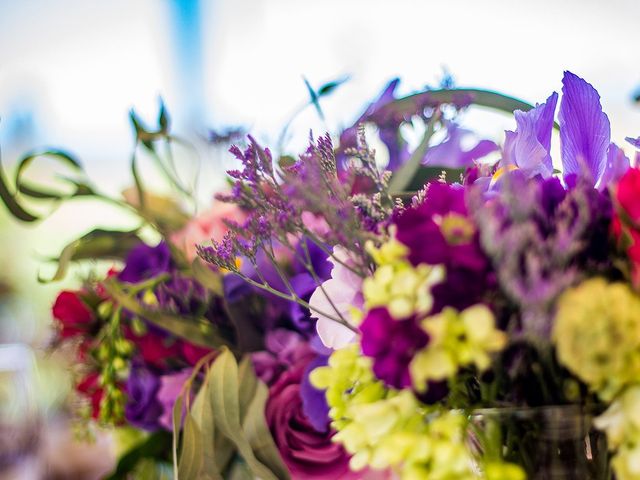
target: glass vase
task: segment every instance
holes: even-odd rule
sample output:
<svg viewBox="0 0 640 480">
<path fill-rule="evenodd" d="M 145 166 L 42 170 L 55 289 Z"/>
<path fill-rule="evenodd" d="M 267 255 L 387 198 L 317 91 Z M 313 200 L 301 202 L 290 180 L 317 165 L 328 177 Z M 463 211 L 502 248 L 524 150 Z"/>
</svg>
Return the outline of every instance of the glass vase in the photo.
<svg viewBox="0 0 640 480">
<path fill-rule="evenodd" d="M 611 479 L 610 458 L 604 433 L 594 429 L 593 419 L 599 412 L 588 410 L 579 405 L 566 405 L 529 408 L 498 408 L 477 410 L 472 413 L 470 420 L 469 443 L 477 461 L 476 468 L 481 471 L 483 463 L 497 458 L 520 465 L 527 475 L 527 480 L 606 480 Z"/>
</svg>

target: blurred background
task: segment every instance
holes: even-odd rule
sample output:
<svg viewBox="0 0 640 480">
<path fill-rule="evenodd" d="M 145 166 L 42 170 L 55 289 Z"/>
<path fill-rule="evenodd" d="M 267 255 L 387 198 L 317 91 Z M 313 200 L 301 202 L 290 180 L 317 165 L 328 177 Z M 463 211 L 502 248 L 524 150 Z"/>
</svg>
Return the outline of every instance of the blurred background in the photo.
<svg viewBox="0 0 640 480">
<path fill-rule="evenodd" d="M 131 184 L 129 164 L 134 137 L 127 115 L 131 108 L 153 125 L 162 97 L 171 115 L 173 130 L 196 145 L 196 161 L 201 165 L 200 192 L 204 203 L 224 184 L 222 173 L 230 161 L 226 151 L 207 142 L 212 130 L 246 129 L 267 145 L 277 144 L 284 124 L 310 98 L 303 77 L 315 88 L 330 80 L 349 78 L 331 95 L 322 99 L 325 122 L 311 108 L 296 117 L 285 138 L 285 149 L 293 153 L 304 147 L 311 129 L 317 134 L 349 126 L 392 77 L 401 77 L 400 93 L 410 93 L 452 77 L 457 86 L 495 89 L 533 103 L 544 101 L 553 90 L 559 91 L 563 70 L 570 70 L 591 82 L 601 94 L 604 109 L 611 119 L 613 140 L 622 146 L 625 136 L 640 136 L 640 106 L 634 98 L 640 94 L 640 3 L 635 0 L 539 0 L 535 1 L 469 0 L 188 0 L 55 0 L 0 0 L 0 145 L 3 165 L 9 169 L 25 151 L 44 146 L 66 149 L 82 161 L 90 177 L 106 192 L 117 193 Z M 0 388 L 4 373 L 27 379 L 20 385 L 33 408 L 48 413 L 64 398 L 68 381 L 52 357 L 43 350 L 50 337 L 50 308 L 56 292 L 66 285 L 78 285 L 78 275 L 70 274 L 63 284 L 38 285 L 37 274 L 48 271 L 44 259 L 57 255 L 64 244 L 95 227 L 129 225 L 132 220 L 119 211 L 96 203 L 76 201 L 62 206 L 44 221 L 28 226 L 18 224 L 0 208 L 0 345 Z M 493 139 L 502 140 L 503 130 L 515 128 L 511 117 L 470 110 L 462 123 Z M 51 179 L 57 166 L 42 163 L 34 176 Z M 0 402 L 17 401 L 15 394 L 0 396 Z M 103 453 L 112 447 L 96 445 Z M 40 478 L 36 472 L 24 478 Z M 105 466 L 111 457 L 103 455 Z"/>
</svg>

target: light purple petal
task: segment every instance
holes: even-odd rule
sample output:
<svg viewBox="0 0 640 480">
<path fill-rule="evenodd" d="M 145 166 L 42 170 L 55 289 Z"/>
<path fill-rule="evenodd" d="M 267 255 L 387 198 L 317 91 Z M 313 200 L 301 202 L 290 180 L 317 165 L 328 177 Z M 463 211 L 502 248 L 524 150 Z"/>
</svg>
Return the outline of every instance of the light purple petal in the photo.
<svg viewBox="0 0 640 480">
<path fill-rule="evenodd" d="M 585 176 L 595 186 L 605 174 L 607 166 L 607 153 L 610 142 L 610 123 L 607 115 L 603 113 L 598 92 L 591 85 L 581 78 L 567 71 L 563 79 L 562 98 L 559 115 L 561 148 L 564 178 L 571 175 Z"/>
<path fill-rule="evenodd" d="M 447 136 L 444 141 L 439 144 L 429 148 L 424 158 L 422 163 L 427 166 L 451 168 L 462 168 L 472 166 L 474 161 L 498 149 L 496 144 L 488 140 L 483 140 L 479 142 L 470 150 L 464 150 L 462 147 L 462 141 L 464 137 L 469 135 L 471 132 L 454 123 L 450 123 L 447 127 Z"/>
<path fill-rule="evenodd" d="M 630 159 L 625 155 L 623 150 L 614 143 L 611 143 L 608 150 L 607 157 L 607 167 L 603 176 L 600 182 L 597 186 L 600 190 L 607 188 L 611 184 L 619 180 L 630 167 Z"/>
<path fill-rule="evenodd" d="M 640 149 L 640 136 L 636 138 L 630 137 L 626 137 L 625 140 L 629 143 L 635 147 Z"/>
<path fill-rule="evenodd" d="M 503 164 L 515 165 L 531 176 L 539 174 L 546 178 L 552 175 L 553 169 L 550 151 L 551 135 L 558 96 L 555 91 L 545 102 L 526 112 L 518 110 L 514 112 L 517 127 L 515 132 L 505 131 L 506 138 L 503 153 Z"/>
</svg>

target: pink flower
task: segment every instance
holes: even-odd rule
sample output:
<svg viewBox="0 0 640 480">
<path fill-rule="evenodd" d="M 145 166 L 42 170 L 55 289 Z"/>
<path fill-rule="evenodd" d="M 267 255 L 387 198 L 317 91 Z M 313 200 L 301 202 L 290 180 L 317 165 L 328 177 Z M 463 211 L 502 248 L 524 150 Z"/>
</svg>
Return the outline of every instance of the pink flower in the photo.
<svg viewBox="0 0 640 480">
<path fill-rule="evenodd" d="M 361 478 L 360 474 L 349 471 L 349 456 L 339 444 L 332 441 L 333 431 L 320 432 L 315 429 L 304 413 L 302 399 L 300 395 L 300 386 L 307 363 L 303 361 L 293 366 L 281 375 L 276 383 L 271 386 L 265 412 L 266 419 L 278 449 L 293 478 L 316 480 L 352 479 Z"/>
<path fill-rule="evenodd" d="M 317 318 L 316 328 L 319 336 L 325 346 L 335 349 L 343 348 L 355 338 L 355 332 L 331 318 L 331 316 L 341 318 L 347 322 L 351 323 L 351 312 L 353 307 L 360 308 L 363 303 L 361 290 L 362 284 L 362 279 L 347 267 L 352 261 L 347 250 L 337 245 L 333 250 L 332 256 L 328 259 L 333 265 L 330 278 L 314 291 L 309 301 L 311 308 L 311 314 L 313 318 Z"/>
<path fill-rule="evenodd" d="M 221 241 L 228 230 L 224 220 L 229 220 L 237 222 L 242 222 L 246 216 L 236 205 L 218 201 L 214 201 L 212 208 L 208 211 L 189 221 L 186 226 L 171 236 L 171 241 L 185 252 L 189 260 L 195 259 L 197 255 L 196 250 L 196 245 L 207 242 L 213 239 L 217 241 Z"/>
<path fill-rule="evenodd" d="M 169 431 L 173 430 L 173 409 L 176 400 L 181 393 L 183 386 L 192 373 L 192 369 L 188 368 L 178 372 L 160 376 L 160 386 L 156 395 L 156 399 L 162 405 L 162 413 L 158 420 L 158 422 L 161 426 Z"/>
</svg>

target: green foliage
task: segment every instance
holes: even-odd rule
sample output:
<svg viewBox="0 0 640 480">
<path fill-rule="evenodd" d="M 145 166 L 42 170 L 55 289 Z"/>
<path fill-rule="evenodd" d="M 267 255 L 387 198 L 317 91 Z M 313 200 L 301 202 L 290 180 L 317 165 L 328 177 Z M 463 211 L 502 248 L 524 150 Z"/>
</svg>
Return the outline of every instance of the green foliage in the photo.
<svg viewBox="0 0 640 480">
<path fill-rule="evenodd" d="M 58 258 L 54 259 L 58 264 L 55 274 L 49 279 L 39 278 L 40 282 L 47 283 L 63 279 L 71 263 L 75 261 L 84 260 L 122 260 L 130 250 L 141 242 L 136 230 L 132 231 L 118 231 L 99 229 L 95 229 L 80 238 L 73 241 L 64 248 Z"/>
<path fill-rule="evenodd" d="M 268 394 L 267 387 L 256 378 L 249 358 L 244 358 L 239 365 L 230 351 L 224 348 L 206 373 L 202 384 L 193 404 L 184 417 L 182 435 L 178 441 L 178 436 L 183 402 L 177 402 L 174 411 L 174 435 L 181 446 L 180 451 L 173 450 L 176 480 L 191 480 L 232 478 L 236 479 L 257 478 L 267 480 L 290 479 L 289 474 L 272 439 L 264 417 L 264 409 Z"/>
</svg>

